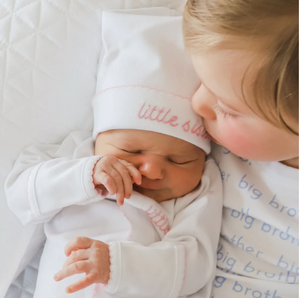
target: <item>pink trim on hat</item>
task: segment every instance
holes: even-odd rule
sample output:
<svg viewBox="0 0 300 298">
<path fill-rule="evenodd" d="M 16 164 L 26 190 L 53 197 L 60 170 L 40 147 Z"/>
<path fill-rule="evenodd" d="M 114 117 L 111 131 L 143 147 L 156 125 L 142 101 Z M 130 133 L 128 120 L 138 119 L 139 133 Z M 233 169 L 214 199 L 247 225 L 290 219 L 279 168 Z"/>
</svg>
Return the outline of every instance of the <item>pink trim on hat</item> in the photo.
<svg viewBox="0 0 300 298">
<path fill-rule="evenodd" d="M 122 86 L 118 86 L 107 88 L 97 93 L 92 99 L 91 105 L 92 104 L 93 106 L 93 103 L 96 97 L 101 94 L 107 91 L 109 91 L 115 89 L 126 88 L 130 87 L 137 88 L 145 88 L 150 90 L 154 90 L 155 91 L 160 92 L 178 97 L 191 101 L 191 99 L 186 97 L 180 96 L 182 95 L 175 94 L 171 92 L 169 92 L 155 88 L 146 86 L 138 85 L 120 85 Z"/>
</svg>

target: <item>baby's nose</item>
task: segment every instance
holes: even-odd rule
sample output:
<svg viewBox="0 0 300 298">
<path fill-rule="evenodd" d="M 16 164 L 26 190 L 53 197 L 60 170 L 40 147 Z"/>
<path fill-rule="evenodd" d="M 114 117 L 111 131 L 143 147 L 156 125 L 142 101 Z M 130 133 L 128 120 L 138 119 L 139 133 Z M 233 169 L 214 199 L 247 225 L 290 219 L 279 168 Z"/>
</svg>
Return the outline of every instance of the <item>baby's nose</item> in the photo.
<svg viewBox="0 0 300 298">
<path fill-rule="evenodd" d="M 154 158 L 146 160 L 140 165 L 139 170 L 141 174 L 149 179 L 155 180 L 156 179 L 161 179 L 164 177 L 162 165 L 160 161 L 157 159 Z"/>
</svg>

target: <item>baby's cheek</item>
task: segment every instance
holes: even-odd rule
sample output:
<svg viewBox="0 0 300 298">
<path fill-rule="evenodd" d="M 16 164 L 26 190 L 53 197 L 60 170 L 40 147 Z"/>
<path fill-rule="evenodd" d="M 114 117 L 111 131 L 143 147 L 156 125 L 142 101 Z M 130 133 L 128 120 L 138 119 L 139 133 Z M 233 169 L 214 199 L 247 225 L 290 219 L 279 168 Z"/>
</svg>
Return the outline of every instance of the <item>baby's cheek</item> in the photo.
<svg viewBox="0 0 300 298">
<path fill-rule="evenodd" d="M 192 191 L 199 183 L 201 179 L 202 175 L 202 170 L 201 166 L 197 167 L 199 168 L 186 170 L 176 169 L 173 170 L 170 178 L 171 184 L 170 183 L 169 188 L 173 193 L 174 197 L 182 196 Z"/>
</svg>

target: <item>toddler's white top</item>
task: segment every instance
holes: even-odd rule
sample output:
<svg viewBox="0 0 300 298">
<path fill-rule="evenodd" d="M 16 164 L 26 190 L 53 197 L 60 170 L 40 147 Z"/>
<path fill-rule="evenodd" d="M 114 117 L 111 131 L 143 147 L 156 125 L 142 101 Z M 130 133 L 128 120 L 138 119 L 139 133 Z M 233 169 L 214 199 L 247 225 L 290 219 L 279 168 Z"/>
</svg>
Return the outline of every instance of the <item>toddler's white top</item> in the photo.
<svg viewBox="0 0 300 298">
<path fill-rule="evenodd" d="M 153 200 L 136 192 L 119 208 L 114 196 L 101 197 L 94 188 L 92 177 L 93 167 L 100 157 L 94 155 L 94 144 L 89 132 L 78 131 L 71 134 L 61 145 L 44 145 L 32 146 L 24 150 L 19 157 L 6 183 L 6 192 L 9 206 L 23 224 L 45 222 L 45 232 L 47 239 L 40 265 L 35 298 L 85 297 L 150 297 L 154 298 L 179 297 L 209 297 L 215 274 L 216 256 L 221 221 L 222 199 L 222 185 L 218 168 L 212 159 L 207 159 L 200 186 L 192 192 L 181 198 L 174 199 L 158 204 Z M 59 282 L 53 280 L 54 274 L 61 269 L 65 260 L 64 249 L 66 243 L 78 236 L 85 236 L 109 243 L 111 262 L 111 276 L 107 287 L 97 284 L 71 295 L 65 293 L 65 287 L 80 279 L 82 275 L 73 276 Z"/>
<path fill-rule="evenodd" d="M 278 162 L 257 162 L 239 158 L 223 147 L 215 146 L 213 150 L 213 156 L 220 168 L 224 191 L 224 199 L 223 216 L 220 241 L 217 254 L 217 276 L 214 282 L 212 298 L 298 298 L 299 263 L 298 259 L 299 239 L 298 231 L 299 219 L 299 211 L 298 170 L 284 165 Z"/>
</svg>

